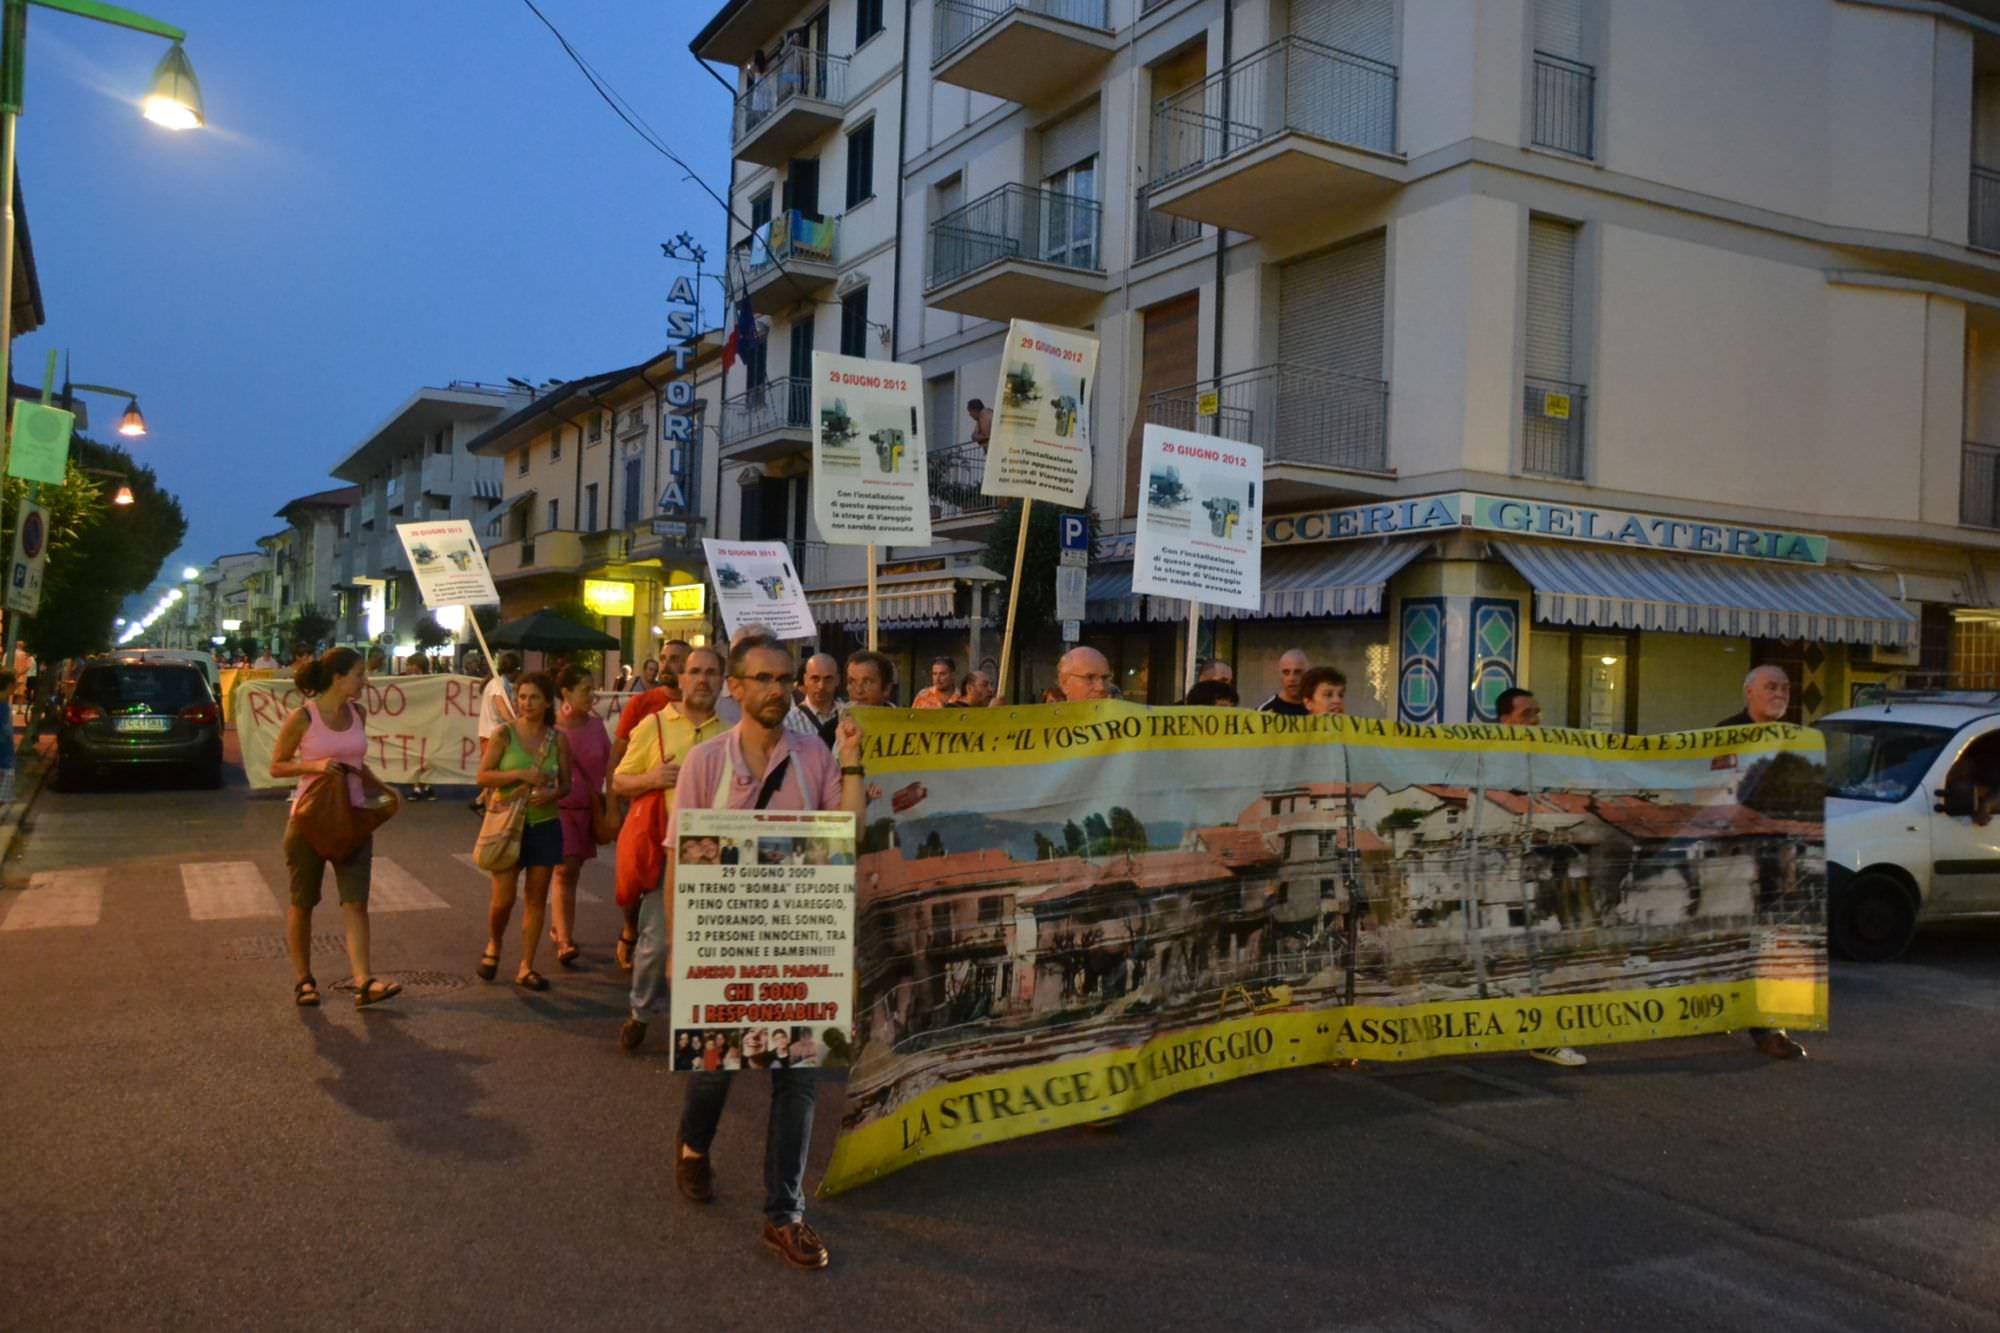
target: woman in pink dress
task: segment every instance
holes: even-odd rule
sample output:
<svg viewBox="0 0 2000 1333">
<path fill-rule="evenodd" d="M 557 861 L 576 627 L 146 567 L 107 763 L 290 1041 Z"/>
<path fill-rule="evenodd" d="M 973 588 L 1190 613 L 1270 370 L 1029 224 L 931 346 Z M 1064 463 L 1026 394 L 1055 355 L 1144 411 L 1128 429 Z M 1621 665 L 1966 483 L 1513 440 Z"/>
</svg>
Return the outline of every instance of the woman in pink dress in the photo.
<svg viewBox="0 0 2000 1333">
<path fill-rule="evenodd" d="M 573 939 L 576 897 L 583 861 L 597 857 L 593 802 L 605 798 L 605 782 L 611 743 L 602 721 L 592 711 L 596 686 L 590 672 L 574 666 L 566 667 L 557 680 L 561 702 L 556 723 L 568 745 L 571 762 L 571 783 L 559 806 L 563 840 L 563 860 L 553 876 L 551 936 L 557 947 L 557 960 L 563 967 L 573 967 L 581 952 Z"/>
</svg>

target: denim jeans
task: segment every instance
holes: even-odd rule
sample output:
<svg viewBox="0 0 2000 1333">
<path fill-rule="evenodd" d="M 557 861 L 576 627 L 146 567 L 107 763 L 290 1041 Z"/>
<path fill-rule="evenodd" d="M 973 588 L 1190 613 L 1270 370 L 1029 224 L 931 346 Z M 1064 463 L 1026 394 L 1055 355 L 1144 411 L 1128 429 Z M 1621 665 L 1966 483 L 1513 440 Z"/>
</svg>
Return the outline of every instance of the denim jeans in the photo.
<svg viewBox="0 0 2000 1333">
<path fill-rule="evenodd" d="M 667 924 L 667 890 L 655 890 L 641 898 L 638 914 L 638 939 L 634 947 L 630 997 L 631 1018 L 647 1024 L 666 1014 L 669 995 L 667 968 L 671 944 Z"/>
<path fill-rule="evenodd" d="M 805 1205 L 804 1186 L 815 1106 L 816 1069 L 803 1068 L 771 1070 L 771 1094 L 765 1148 L 765 1216 L 772 1225 L 783 1226 L 801 1220 Z M 740 1075 L 726 1072 L 702 1072 L 689 1075 L 687 1095 L 679 1130 L 679 1141 L 697 1154 L 708 1154 L 734 1080 Z"/>
</svg>

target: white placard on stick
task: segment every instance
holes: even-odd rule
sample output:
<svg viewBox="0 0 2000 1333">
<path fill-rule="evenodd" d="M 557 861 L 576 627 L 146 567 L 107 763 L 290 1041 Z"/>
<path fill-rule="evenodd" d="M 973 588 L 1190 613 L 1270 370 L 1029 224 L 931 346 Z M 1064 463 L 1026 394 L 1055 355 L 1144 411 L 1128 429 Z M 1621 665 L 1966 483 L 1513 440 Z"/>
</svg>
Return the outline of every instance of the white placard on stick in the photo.
<svg viewBox="0 0 2000 1333">
<path fill-rule="evenodd" d="M 816 352 L 812 353 L 814 446 L 812 494 L 815 520 L 827 543 L 929 546 L 931 542 L 930 501 L 926 464 L 928 441 L 917 369 L 897 363 Z"/>
<path fill-rule="evenodd" d="M 396 530 L 406 552 L 422 601 L 427 608 L 497 604 L 500 599 L 471 520 L 438 520 L 396 524 Z"/>
<path fill-rule="evenodd" d="M 1047 501 L 1070 508 L 1081 508 L 1088 494 L 1092 474 L 1090 392 L 1094 388 L 1099 340 L 1088 333 L 1016 320 L 1011 323 L 1001 359 L 1001 372 L 993 406 L 994 415 L 981 489 L 985 495 Z"/>
<path fill-rule="evenodd" d="M 1263 463 L 1261 448 L 1216 437 L 1147 424 L 1143 433 L 1139 511 L 1133 563 L 1133 592 L 1254 610 L 1261 606 L 1261 506 Z"/>
<path fill-rule="evenodd" d="M 739 1069 L 807 1067 L 844 1062 L 854 1028 L 855 819 L 851 813 L 687 809 L 674 820 L 672 1049 L 683 1052 L 683 1035 L 693 1036 L 694 1060 L 675 1062 L 675 1069 Z"/>
<path fill-rule="evenodd" d="M 766 626 L 782 641 L 814 639 L 819 635 L 788 548 L 781 542 L 751 542 L 702 539 L 718 607 L 731 639 L 746 625 Z"/>
</svg>

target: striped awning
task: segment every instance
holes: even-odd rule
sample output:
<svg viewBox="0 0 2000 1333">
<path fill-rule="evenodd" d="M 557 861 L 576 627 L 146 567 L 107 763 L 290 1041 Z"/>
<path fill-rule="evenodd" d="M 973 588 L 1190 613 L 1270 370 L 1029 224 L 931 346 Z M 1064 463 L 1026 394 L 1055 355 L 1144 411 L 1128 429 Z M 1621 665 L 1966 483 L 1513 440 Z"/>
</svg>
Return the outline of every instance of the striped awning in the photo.
<svg viewBox="0 0 2000 1333">
<path fill-rule="evenodd" d="M 1722 559 L 1698 559 L 1573 546 L 1496 542 L 1494 546 L 1535 588 L 1535 618 L 1546 623 L 1714 635 L 1901 646 L 1913 637 L 1919 617 L 1856 574 Z"/>
<path fill-rule="evenodd" d="M 1262 607 L 1255 611 L 1203 603 L 1204 618 L 1241 619 L 1378 615 L 1382 612 L 1387 582 L 1432 544 L 1428 539 L 1390 539 L 1357 544 L 1333 544 L 1264 550 L 1262 566 Z M 1189 609 L 1182 599 L 1150 597 L 1147 617 L 1156 622 L 1185 621 Z"/>
<path fill-rule="evenodd" d="M 936 627 L 960 615 L 957 603 L 958 580 L 950 577 L 920 581 L 878 585 L 877 600 L 878 627 L 891 629 Z M 867 617 L 867 594 L 865 586 L 849 586 L 807 592 L 807 601 L 817 622 L 844 626 L 865 625 Z"/>
<path fill-rule="evenodd" d="M 1093 564 L 1090 568 L 1086 584 L 1086 620 L 1091 623 L 1125 623 L 1139 621 L 1142 617 L 1143 598 L 1132 592 L 1132 562 L 1126 560 Z"/>
</svg>

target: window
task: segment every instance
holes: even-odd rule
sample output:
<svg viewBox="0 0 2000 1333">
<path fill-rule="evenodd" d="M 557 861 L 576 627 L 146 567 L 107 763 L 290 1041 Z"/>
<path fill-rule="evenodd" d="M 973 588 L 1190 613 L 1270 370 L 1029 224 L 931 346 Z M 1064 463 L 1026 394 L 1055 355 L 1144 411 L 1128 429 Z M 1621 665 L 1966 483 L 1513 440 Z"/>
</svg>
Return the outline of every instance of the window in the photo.
<svg viewBox="0 0 2000 1333">
<path fill-rule="evenodd" d="M 640 522 L 642 487 L 642 457 L 634 456 L 627 459 L 625 464 L 623 518 L 624 525 L 630 527 Z"/>
<path fill-rule="evenodd" d="M 1534 215 L 1529 221 L 1527 294 L 1525 314 L 1523 469 L 1529 472 L 1576 478 L 1584 477 L 1583 391 L 1574 362 L 1574 326 L 1576 227 L 1567 222 Z"/>
<path fill-rule="evenodd" d="M 595 412 L 590 419 L 589 438 L 592 443 L 599 441 L 602 437 L 604 421 L 604 412 Z"/>
<path fill-rule="evenodd" d="M 385 484 L 385 495 L 392 500 L 399 496 L 400 486 L 400 476 L 391 473 Z"/>
<path fill-rule="evenodd" d="M 846 179 L 846 207 L 851 210 L 859 204 L 873 197 L 873 159 L 874 123 L 872 119 L 847 134 Z"/>
<path fill-rule="evenodd" d="M 440 429 L 433 438 L 432 447 L 432 454 L 439 456 L 449 455 L 450 450 L 450 433 L 448 429 Z"/>
<path fill-rule="evenodd" d="M 1045 195 L 1042 258 L 1049 262 L 1082 269 L 1096 268 L 1095 252 L 1098 216 L 1094 204 L 1096 188 L 1096 161 L 1094 155 L 1044 179 Z"/>
<path fill-rule="evenodd" d="M 398 610 L 400 602 L 400 581 L 392 577 L 385 583 L 386 603 L 386 610 L 392 613 Z"/>
<path fill-rule="evenodd" d="M 861 357 L 867 356 L 868 308 L 868 288 L 864 285 L 843 296 L 841 302 L 840 351 L 844 356 Z"/>
<path fill-rule="evenodd" d="M 628 433 L 642 431 L 644 427 L 644 409 L 640 406 L 633 406 L 626 414 L 625 429 Z"/>
<path fill-rule="evenodd" d="M 857 16 L 855 42 L 856 49 L 884 29 L 883 11 L 883 0 L 858 0 L 856 10 Z"/>
<path fill-rule="evenodd" d="M 1000 895 L 982 896 L 978 902 L 978 919 L 981 924 L 992 924 L 1000 921 L 1004 911 L 1005 897 Z"/>
<path fill-rule="evenodd" d="M 525 447 L 519 452 L 517 464 L 517 475 L 525 476 L 529 469 L 531 453 L 531 447 Z"/>
<path fill-rule="evenodd" d="M 559 499 L 550 499 L 547 503 L 547 521 L 545 530 L 553 531 L 559 529 Z"/>
<path fill-rule="evenodd" d="M 555 461 L 561 458 L 562 438 L 562 431 L 560 426 L 551 431 L 550 442 L 550 461 Z"/>
<path fill-rule="evenodd" d="M 598 526 L 598 485 L 593 483 L 586 486 L 583 531 L 596 531 Z"/>
</svg>

